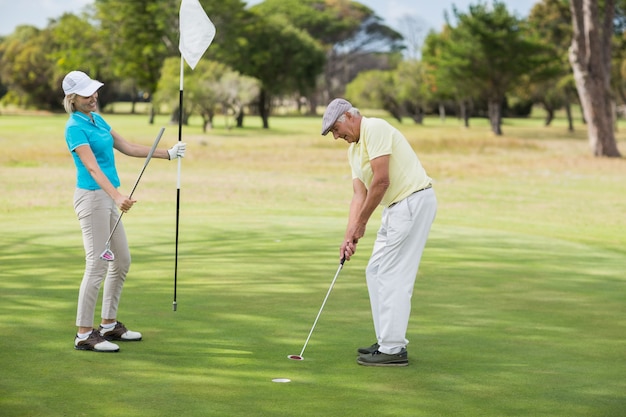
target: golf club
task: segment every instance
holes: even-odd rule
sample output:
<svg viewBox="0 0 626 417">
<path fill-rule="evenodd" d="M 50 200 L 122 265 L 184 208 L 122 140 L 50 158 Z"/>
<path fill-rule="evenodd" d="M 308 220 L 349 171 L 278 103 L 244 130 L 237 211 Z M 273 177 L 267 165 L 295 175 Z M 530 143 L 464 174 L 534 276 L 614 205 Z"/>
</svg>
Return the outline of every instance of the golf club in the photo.
<svg viewBox="0 0 626 417">
<path fill-rule="evenodd" d="M 345 257 L 343 257 L 340 262 L 339 266 L 333 279 L 319 311 L 302 349 L 299 355 L 289 355 L 288 358 L 294 360 L 300 361 L 304 359 L 303 354 L 309 341 L 324 307 L 327 300 L 334 285 L 341 270 L 343 266 L 345 261 Z"/>
<path fill-rule="evenodd" d="M 128 197 L 131 198 L 148 164 L 151 159 L 156 148 L 164 132 L 165 128 L 161 128 L 161 129 L 148 154 L 142 169 Z M 110 242 L 113 235 L 124 213 L 123 211 L 119 216 L 106 242 L 105 243 L 105 250 L 101 253 L 100 258 L 106 261 L 112 261 L 116 258 L 110 248 Z"/>
</svg>

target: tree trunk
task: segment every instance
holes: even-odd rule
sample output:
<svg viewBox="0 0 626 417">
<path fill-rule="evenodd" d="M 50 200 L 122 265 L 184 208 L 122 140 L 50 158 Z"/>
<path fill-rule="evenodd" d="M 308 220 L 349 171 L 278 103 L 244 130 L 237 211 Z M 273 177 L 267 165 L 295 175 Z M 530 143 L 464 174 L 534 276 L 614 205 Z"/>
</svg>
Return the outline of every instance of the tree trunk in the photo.
<svg viewBox="0 0 626 417">
<path fill-rule="evenodd" d="M 170 118 L 170 123 L 173 124 L 178 124 L 180 121 L 179 107 L 178 106 L 172 110 Z M 190 116 L 188 112 L 184 111 L 184 114 L 182 115 L 182 124 L 184 125 L 188 125 L 188 121 Z M 153 119 L 153 117 L 151 114 L 151 119 Z"/>
<path fill-rule="evenodd" d="M 617 148 L 613 127 L 613 119 L 611 99 L 610 94 L 602 77 L 585 70 L 576 59 L 571 57 L 574 75 L 580 97 L 583 113 L 587 122 L 589 144 L 594 155 L 597 156 L 620 157 L 621 156 Z"/>
<path fill-rule="evenodd" d="M 423 125 L 424 115 L 424 113 L 421 108 L 418 108 L 417 110 L 412 116 L 413 121 L 417 124 L 422 125 Z"/>
<path fill-rule="evenodd" d="M 243 127 L 244 117 L 245 115 L 243 105 L 239 110 L 239 111 L 236 117 L 237 125 L 236 123 L 237 128 L 241 128 Z"/>
<path fill-rule="evenodd" d="M 469 128 L 469 113 L 467 104 L 465 100 L 460 100 L 459 103 L 460 118 L 463 120 L 464 126 L 464 127 Z"/>
<path fill-rule="evenodd" d="M 269 122 L 268 122 L 270 107 L 269 103 L 271 99 L 264 88 L 261 88 L 259 100 L 259 113 L 262 120 L 264 130 L 269 128 Z"/>
<path fill-rule="evenodd" d="M 308 113 L 309 115 L 313 116 L 317 115 L 317 107 L 318 103 L 317 100 L 317 96 L 315 92 L 312 92 L 308 97 L 309 108 Z"/>
<path fill-rule="evenodd" d="M 136 112 L 136 105 L 138 94 L 138 93 L 137 89 L 133 86 L 131 90 L 132 94 L 131 101 L 131 114 L 135 114 Z"/>
<path fill-rule="evenodd" d="M 210 125 L 210 123 L 203 115 L 202 120 L 203 120 L 202 131 L 204 133 L 206 133 L 209 125 Z"/>
<path fill-rule="evenodd" d="M 569 101 L 566 101 L 565 106 L 566 113 L 568 122 L 568 130 L 569 132 L 573 132 L 574 130 L 573 119 L 571 109 L 571 105 Z"/>
<path fill-rule="evenodd" d="M 554 118 L 554 109 L 546 106 L 544 106 L 545 109 L 547 113 L 544 125 L 545 126 L 547 127 L 550 126 Z"/>
<path fill-rule="evenodd" d="M 488 103 L 488 110 L 491 127 L 492 132 L 500 137 L 502 135 L 501 122 L 501 100 L 497 99 L 491 99 Z"/>
<path fill-rule="evenodd" d="M 386 96 L 382 98 L 383 103 L 382 104 L 383 109 L 387 111 L 400 123 L 402 123 L 402 111 L 401 107 L 397 101 L 393 97 L 389 96 Z M 419 112 L 419 108 L 416 106 L 416 112 Z"/>
<path fill-rule="evenodd" d="M 600 23 L 600 12 L 598 7 L 597 0 L 570 0 L 570 7 L 572 12 L 573 32 L 572 43 L 569 50 L 569 60 L 572 66 L 574 77 L 584 116 L 587 122 L 589 143 L 594 156 L 620 157 L 615 138 L 612 107 L 612 96 L 610 84 L 611 42 L 613 31 L 613 21 L 615 5 L 614 0 L 606 0 L 604 9 L 603 24 Z"/>
</svg>

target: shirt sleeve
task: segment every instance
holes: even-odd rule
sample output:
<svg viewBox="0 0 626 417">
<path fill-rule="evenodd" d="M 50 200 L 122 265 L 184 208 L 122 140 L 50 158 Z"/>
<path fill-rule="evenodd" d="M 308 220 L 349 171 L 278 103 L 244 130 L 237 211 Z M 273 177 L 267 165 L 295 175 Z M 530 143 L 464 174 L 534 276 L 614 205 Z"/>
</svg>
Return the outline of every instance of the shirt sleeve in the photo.
<svg viewBox="0 0 626 417">
<path fill-rule="evenodd" d="M 365 132 L 365 143 L 370 160 L 386 155 L 391 155 L 393 142 L 392 135 L 392 130 L 383 122 L 376 119 L 369 119 Z"/>
<path fill-rule="evenodd" d="M 80 127 L 76 126 L 71 126 L 67 128 L 66 135 L 66 139 L 69 150 L 73 152 L 77 147 L 84 145 L 89 145 L 88 137 L 86 133 Z"/>
</svg>

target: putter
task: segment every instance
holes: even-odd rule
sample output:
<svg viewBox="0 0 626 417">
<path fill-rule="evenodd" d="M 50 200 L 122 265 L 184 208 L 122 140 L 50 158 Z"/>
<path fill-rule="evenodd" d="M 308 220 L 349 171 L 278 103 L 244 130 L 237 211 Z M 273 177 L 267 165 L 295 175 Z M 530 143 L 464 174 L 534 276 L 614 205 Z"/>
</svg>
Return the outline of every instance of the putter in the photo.
<svg viewBox="0 0 626 417">
<path fill-rule="evenodd" d="M 129 198 L 131 198 L 148 164 L 149 163 L 164 132 L 165 128 L 161 128 L 161 129 L 148 154 L 142 169 L 130 193 Z M 105 250 L 101 253 L 100 258 L 106 261 L 112 261 L 116 258 L 114 254 L 110 248 L 110 242 L 113 235 L 121 219 L 124 212 L 121 212 L 105 244 Z"/>
<path fill-rule="evenodd" d="M 306 348 L 312 334 L 318 321 L 327 300 L 334 285 L 343 266 L 345 261 L 345 257 L 343 257 L 340 262 L 339 266 L 333 279 L 319 311 L 302 349 L 299 355 L 289 355 L 288 358 L 292 360 L 296 360 L 300 361 L 304 360 L 303 354 Z"/>
</svg>

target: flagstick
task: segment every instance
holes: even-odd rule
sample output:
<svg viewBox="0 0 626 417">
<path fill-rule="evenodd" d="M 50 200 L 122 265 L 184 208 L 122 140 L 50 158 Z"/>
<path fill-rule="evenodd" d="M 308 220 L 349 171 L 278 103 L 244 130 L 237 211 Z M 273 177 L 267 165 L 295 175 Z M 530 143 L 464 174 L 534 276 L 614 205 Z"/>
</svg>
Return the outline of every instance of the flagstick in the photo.
<svg viewBox="0 0 626 417">
<path fill-rule="evenodd" d="M 181 174 L 181 167 L 182 163 L 181 158 L 178 158 L 177 189 L 176 214 L 175 249 L 175 260 L 174 283 L 173 311 L 177 311 L 177 281 L 178 259 L 179 224 L 180 202 Z M 180 80 L 179 99 L 179 118 L 178 141 L 182 142 L 182 130 L 183 108 L 184 63 L 183 57 L 181 54 Z"/>
<path fill-rule="evenodd" d="M 180 8 L 179 23 L 180 38 L 179 47 L 181 54 L 180 81 L 179 110 L 179 142 L 182 142 L 183 100 L 184 61 L 189 65 L 192 71 L 202 56 L 210 45 L 215 36 L 216 29 L 199 2 L 199 0 L 182 0 Z M 176 211 L 176 248 L 175 261 L 173 310 L 176 311 L 177 307 L 176 295 L 177 287 L 178 249 L 180 194 L 181 160 L 182 159 L 178 158 L 177 204 Z"/>
</svg>

